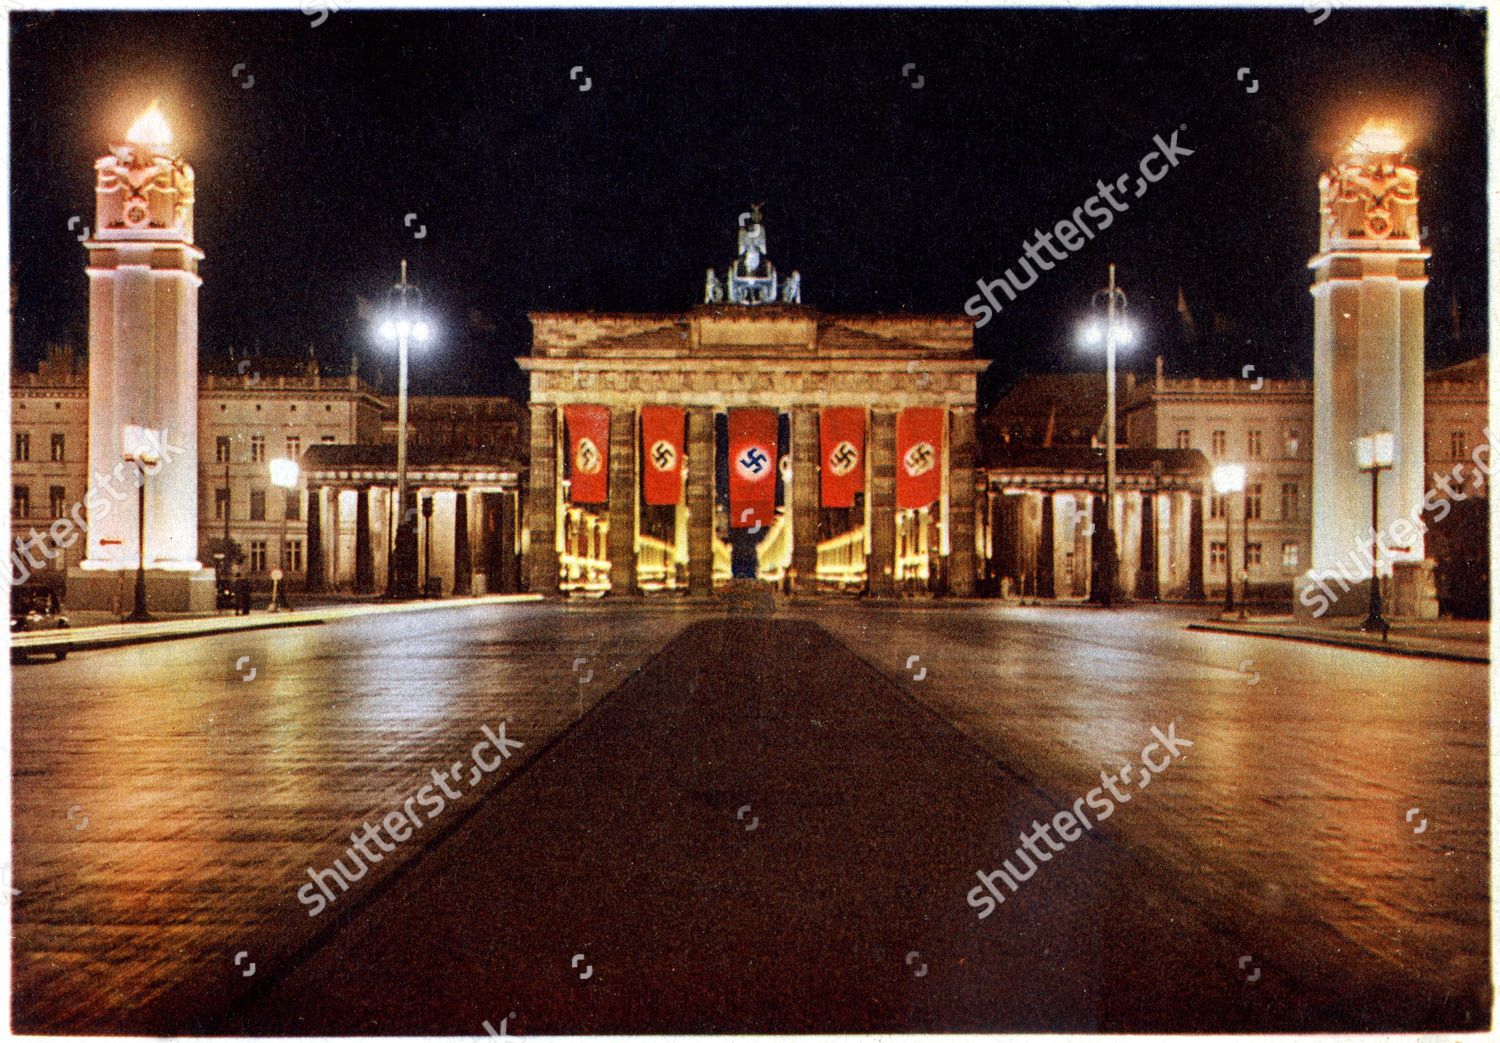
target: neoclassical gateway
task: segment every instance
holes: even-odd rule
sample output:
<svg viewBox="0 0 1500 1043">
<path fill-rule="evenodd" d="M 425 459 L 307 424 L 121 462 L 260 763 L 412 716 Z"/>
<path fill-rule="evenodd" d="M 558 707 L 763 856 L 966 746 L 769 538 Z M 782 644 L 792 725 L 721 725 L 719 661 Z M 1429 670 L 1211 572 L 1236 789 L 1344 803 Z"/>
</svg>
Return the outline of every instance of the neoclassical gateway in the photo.
<svg viewBox="0 0 1500 1043">
<path fill-rule="evenodd" d="M 794 590 L 867 588 L 873 595 L 890 595 L 915 584 L 971 595 L 977 579 L 974 513 L 976 380 L 987 364 L 974 354 L 972 320 L 963 316 L 847 316 L 822 314 L 801 304 L 800 274 L 782 279 L 768 258 L 766 232 L 758 208 L 740 216 L 739 253 L 723 280 L 709 271 L 703 304 L 683 314 L 533 313 L 534 351 L 518 362 L 531 376 L 530 486 L 527 513 L 529 587 L 540 592 L 607 589 L 617 593 L 677 587 L 702 596 L 732 577 L 777 581 Z"/>
</svg>

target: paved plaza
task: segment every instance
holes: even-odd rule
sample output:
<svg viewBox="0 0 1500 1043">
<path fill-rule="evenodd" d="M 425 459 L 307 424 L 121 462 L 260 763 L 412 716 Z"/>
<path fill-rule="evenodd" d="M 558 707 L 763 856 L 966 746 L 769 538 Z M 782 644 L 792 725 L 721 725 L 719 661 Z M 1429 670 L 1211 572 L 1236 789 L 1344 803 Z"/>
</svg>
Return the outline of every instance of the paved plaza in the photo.
<svg viewBox="0 0 1500 1043">
<path fill-rule="evenodd" d="M 20 1031 L 466 1034 L 713 1031 L 1478 1029 L 1489 1025 L 1486 667 L 1183 629 L 1202 612 L 1008 607 L 975 603 L 772 602 L 767 598 L 703 605 L 662 602 L 467 606 L 80 654 L 15 671 L 14 1025 Z M 351 832 L 383 821 L 453 765 L 457 797 L 400 840 L 309 917 L 309 871 L 350 863 Z M 976 875 L 1018 863 L 1019 837 L 1097 792 L 1103 771 L 1126 795 L 988 908 L 975 906 Z M 1178 756 L 1165 758 L 1155 733 L 1178 736 Z M 1120 769 L 1159 764 L 1148 781 Z"/>
</svg>

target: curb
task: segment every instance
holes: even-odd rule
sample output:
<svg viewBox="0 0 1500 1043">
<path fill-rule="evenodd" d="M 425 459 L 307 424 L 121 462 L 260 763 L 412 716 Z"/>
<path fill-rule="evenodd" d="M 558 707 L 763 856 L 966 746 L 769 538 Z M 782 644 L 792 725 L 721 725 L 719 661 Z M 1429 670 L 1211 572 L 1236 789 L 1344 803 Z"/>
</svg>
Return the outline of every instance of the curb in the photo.
<svg viewBox="0 0 1500 1043">
<path fill-rule="evenodd" d="M 1490 660 L 1487 654 L 1460 652 L 1359 640 L 1330 635 L 1279 632 L 1270 630 L 1203 622 L 1188 624 L 1185 629 L 1193 631 L 1264 637 L 1381 653 L 1392 655 L 1488 665 Z"/>
<path fill-rule="evenodd" d="M 543 601 L 541 594 L 513 594 L 424 602 L 405 602 L 390 604 L 341 605 L 315 609 L 295 610 L 255 617 L 214 617 L 195 620 L 167 620 L 157 624 L 107 624 L 12 637 L 10 643 L 12 654 L 38 655 L 119 647 L 241 632 L 317 625 L 342 619 L 397 612 L 411 612 Z"/>
</svg>

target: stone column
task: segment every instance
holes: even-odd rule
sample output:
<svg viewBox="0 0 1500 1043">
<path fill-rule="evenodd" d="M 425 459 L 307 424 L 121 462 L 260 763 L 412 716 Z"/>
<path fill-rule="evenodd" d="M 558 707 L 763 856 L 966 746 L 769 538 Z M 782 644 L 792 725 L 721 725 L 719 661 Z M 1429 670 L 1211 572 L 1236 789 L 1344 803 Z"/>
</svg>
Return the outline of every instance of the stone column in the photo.
<svg viewBox="0 0 1500 1043">
<path fill-rule="evenodd" d="M 988 492 L 986 496 L 990 519 L 990 537 L 991 547 L 987 574 L 989 581 L 988 595 L 1001 596 L 1005 576 L 1012 579 L 1014 593 L 1021 594 L 1026 592 L 1026 575 L 1030 570 L 1023 565 L 1022 538 L 1024 497 Z"/>
<path fill-rule="evenodd" d="M 636 410 L 632 407 L 623 408 L 611 406 L 610 417 L 608 558 L 610 562 L 610 594 L 617 595 L 638 594 L 636 542 L 637 459 Z"/>
<path fill-rule="evenodd" d="M 688 526 L 688 589 L 691 597 L 710 597 L 713 590 L 713 547 L 715 460 L 715 412 L 710 408 L 694 407 L 687 410 L 687 449 L 688 465 L 686 495 L 686 507 L 689 513 Z"/>
<path fill-rule="evenodd" d="M 976 575 L 975 556 L 975 517 L 976 505 L 974 468 L 976 451 L 975 436 L 975 412 L 973 407 L 964 406 L 952 408 L 950 426 L 949 525 L 950 559 L 948 573 L 948 589 L 953 596 L 970 598 L 974 595 Z"/>
<path fill-rule="evenodd" d="M 871 412 L 869 497 L 870 554 L 867 564 L 868 592 L 874 597 L 890 597 L 896 594 L 894 571 L 896 552 L 895 540 L 896 412 L 888 409 L 876 409 Z"/>
<path fill-rule="evenodd" d="M 1156 492 L 1142 492 L 1140 516 L 1140 569 L 1137 576 L 1136 595 L 1141 600 L 1158 601 L 1160 596 L 1158 538 L 1156 516 Z"/>
<path fill-rule="evenodd" d="M 467 491 L 459 488 L 455 495 L 454 520 L 454 577 L 452 590 L 455 595 L 469 595 L 472 591 L 472 560 L 469 533 L 469 508 Z"/>
<path fill-rule="evenodd" d="M 357 488 L 356 495 L 355 572 L 355 593 L 361 594 L 373 592 L 375 586 L 371 540 L 370 507 L 369 503 L 370 491 L 369 486 Z"/>
<path fill-rule="evenodd" d="M 309 483 L 307 491 L 306 542 L 306 561 L 305 590 L 310 593 L 321 592 L 324 588 L 324 560 L 322 538 L 322 491 L 320 486 Z"/>
<path fill-rule="evenodd" d="M 1189 600 L 1201 601 L 1205 599 L 1204 550 L 1204 528 L 1203 507 L 1204 493 L 1199 490 L 1188 493 L 1189 509 L 1189 534 L 1188 541 L 1189 559 L 1187 595 Z"/>
<path fill-rule="evenodd" d="M 1040 531 L 1037 552 L 1036 579 L 1036 597 L 1052 599 L 1056 597 L 1055 576 L 1055 535 L 1054 494 L 1048 491 L 1042 493 Z"/>
<path fill-rule="evenodd" d="M 797 588 L 811 592 L 816 586 L 817 547 L 819 527 L 819 447 L 818 414 L 810 408 L 798 407 L 792 410 L 791 418 L 793 546 L 791 564 L 797 575 Z"/>
<path fill-rule="evenodd" d="M 560 563 L 557 548 L 557 409 L 552 405 L 531 404 L 529 481 L 526 504 L 528 541 L 525 561 L 529 591 L 549 596 L 558 594 Z"/>
</svg>

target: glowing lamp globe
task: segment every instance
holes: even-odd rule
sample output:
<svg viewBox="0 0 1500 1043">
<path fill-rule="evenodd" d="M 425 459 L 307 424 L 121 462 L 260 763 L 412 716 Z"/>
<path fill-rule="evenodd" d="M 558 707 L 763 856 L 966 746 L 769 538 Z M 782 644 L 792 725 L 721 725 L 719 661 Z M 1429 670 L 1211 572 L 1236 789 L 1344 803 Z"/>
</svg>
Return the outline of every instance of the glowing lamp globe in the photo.
<svg viewBox="0 0 1500 1043">
<path fill-rule="evenodd" d="M 1394 461 L 1394 435 L 1388 431 L 1361 437 L 1356 441 L 1357 466 L 1362 470 L 1384 469 L 1392 466 Z"/>
<path fill-rule="evenodd" d="M 144 465 L 151 465 L 158 462 L 160 455 L 158 451 L 160 440 L 156 432 L 143 426 L 131 424 L 124 427 L 122 434 L 123 458 Z"/>
<path fill-rule="evenodd" d="M 296 461 L 288 458 L 275 458 L 269 464 L 271 483 L 279 488 L 290 489 L 295 488 L 299 480 L 300 468 Z"/>
<path fill-rule="evenodd" d="M 1223 464 L 1215 467 L 1212 476 L 1213 485 L 1216 493 L 1223 495 L 1240 492 L 1245 488 L 1246 470 L 1244 466 L 1235 464 Z"/>
</svg>

